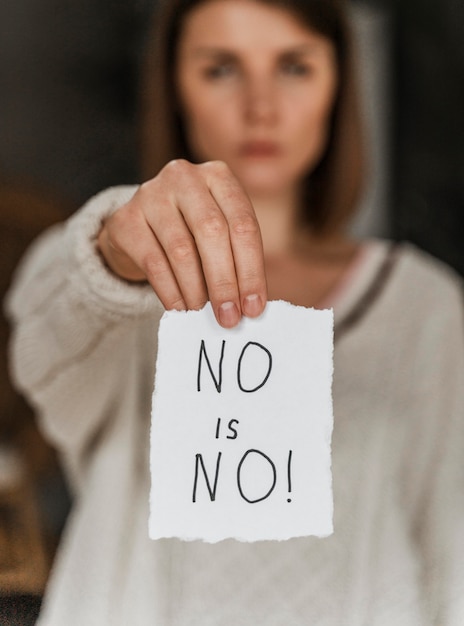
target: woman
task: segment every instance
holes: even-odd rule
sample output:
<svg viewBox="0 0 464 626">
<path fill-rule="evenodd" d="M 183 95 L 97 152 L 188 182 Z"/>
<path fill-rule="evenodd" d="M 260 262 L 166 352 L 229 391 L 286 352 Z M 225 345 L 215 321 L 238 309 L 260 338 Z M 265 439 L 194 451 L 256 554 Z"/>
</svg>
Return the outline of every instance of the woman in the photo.
<svg viewBox="0 0 464 626">
<path fill-rule="evenodd" d="M 360 182 L 361 152 L 349 39 L 342 6 L 337 0 L 278 2 L 255 0 L 170 1 L 161 19 L 147 87 L 147 147 L 145 155 L 151 178 L 139 188 L 115 188 L 95 198 L 65 225 L 45 235 L 25 260 L 8 304 L 16 329 L 13 349 L 15 379 L 37 408 L 44 431 L 60 450 L 75 491 L 75 504 L 49 586 L 40 623 L 44 625 L 263 625 L 450 626 L 464 620 L 462 468 L 464 371 L 461 284 L 450 272 L 410 247 L 394 248 L 383 242 L 354 242 L 343 232 L 356 200 Z M 234 327 L 242 315 L 258 317 L 270 297 L 308 306 L 334 306 L 336 323 L 333 460 L 335 531 L 331 538 L 245 544 L 227 541 L 212 545 L 148 540 L 148 434 L 156 329 L 164 308 L 195 309 L 210 300 L 220 325 Z"/>
</svg>

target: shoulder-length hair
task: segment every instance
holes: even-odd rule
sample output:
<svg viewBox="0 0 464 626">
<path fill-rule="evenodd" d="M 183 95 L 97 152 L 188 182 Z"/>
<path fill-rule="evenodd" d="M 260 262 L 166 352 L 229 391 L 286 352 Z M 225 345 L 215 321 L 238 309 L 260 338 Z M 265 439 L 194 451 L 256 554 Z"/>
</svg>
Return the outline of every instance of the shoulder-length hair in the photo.
<svg viewBox="0 0 464 626">
<path fill-rule="evenodd" d="M 304 223 L 310 226 L 314 232 L 323 235 L 334 233 L 342 229 L 356 209 L 362 185 L 363 155 L 363 143 L 351 33 L 344 0 L 256 0 L 262 3 L 282 8 L 291 12 L 306 26 L 331 40 L 335 46 L 338 76 L 338 89 L 332 114 L 331 127 L 326 149 L 317 166 L 308 173 L 304 181 L 301 216 Z M 193 159 L 186 141 L 182 119 L 177 105 L 174 81 L 177 45 L 183 22 L 188 12 L 206 0 L 164 0 L 156 13 L 149 36 L 147 52 L 141 78 L 140 105 L 141 168 L 143 178 L 151 178 L 170 160 L 180 158 Z"/>
</svg>

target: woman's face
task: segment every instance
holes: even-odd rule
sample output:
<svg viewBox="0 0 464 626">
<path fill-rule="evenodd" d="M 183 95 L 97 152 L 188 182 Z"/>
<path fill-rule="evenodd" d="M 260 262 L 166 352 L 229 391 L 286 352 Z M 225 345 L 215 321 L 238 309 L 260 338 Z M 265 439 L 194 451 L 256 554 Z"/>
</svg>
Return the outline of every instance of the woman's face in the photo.
<svg viewBox="0 0 464 626">
<path fill-rule="evenodd" d="M 325 148 L 337 82 L 337 75 L 334 46 L 328 39 L 309 29 L 286 10 L 253 0 L 207 0 L 196 7 L 186 17 L 179 43 L 176 81 L 189 144 L 195 158 L 202 161 L 219 159 L 226 162 L 251 196 L 276 193 L 295 188 L 305 173 L 316 165 Z"/>
</svg>

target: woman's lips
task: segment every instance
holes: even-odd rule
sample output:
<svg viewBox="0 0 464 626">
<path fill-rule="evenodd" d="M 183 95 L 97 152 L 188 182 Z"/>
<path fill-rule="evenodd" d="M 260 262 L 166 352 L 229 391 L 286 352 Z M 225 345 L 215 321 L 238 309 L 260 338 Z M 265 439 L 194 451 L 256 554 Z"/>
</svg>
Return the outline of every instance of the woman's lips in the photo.
<svg viewBox="0 0 464 626">
<path fill-rule="evenodd" d="M 281 151 L 279 145 L 273 142 L 265 141 L 251 141 L 245 143 L 240 146 L 239 152 L 241 156 L 253 158 L 274 157 L 278 155 Z"/>
</svg>

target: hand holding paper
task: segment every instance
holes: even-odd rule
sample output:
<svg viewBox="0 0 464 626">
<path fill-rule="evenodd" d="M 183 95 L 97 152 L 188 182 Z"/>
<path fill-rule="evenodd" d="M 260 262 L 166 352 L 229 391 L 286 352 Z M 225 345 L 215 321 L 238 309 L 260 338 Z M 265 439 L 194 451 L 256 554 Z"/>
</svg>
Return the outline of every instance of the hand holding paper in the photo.
<svg viewBox="0 0 464 626">
<path fill-rule="evenodd" d="M 195 164 L 179 159 L 169 163 L 152 179 L 141 185 L 131 200 L 106 219 L 98 238 L 100 252 L 113 272 L 129 281 L 148 280 L 166 309 L 197 310 L 210 300 L 219 324 L 228 328 L 237 324 L 242 316 L 256 317 L 262 313 L 267 299 L 262 240 L 255 212 L 246 193 L 225 163 L 218 161 Z"/>
<path fill-rule="evenodd" d="M 331 394 L 333 337 L 333 312 L 296 307 L 280 301 L 268 303 L 265 313 L 258 319 L 244 318 L 236 328 L 227 330 L 217 325 L 210 304 L 200 311 L 166 313 L 160 323 L 156 383 L 153 404 L 151 444 L 151 468 L 152 474 L 150 538 L 175 537 L 213 542 L 228 538 L 250 541 L 269 539 L 279 540 L 308 535 L 326 536 L 332 533 L 331 436 L 333 423 Z"/>
</svg>

